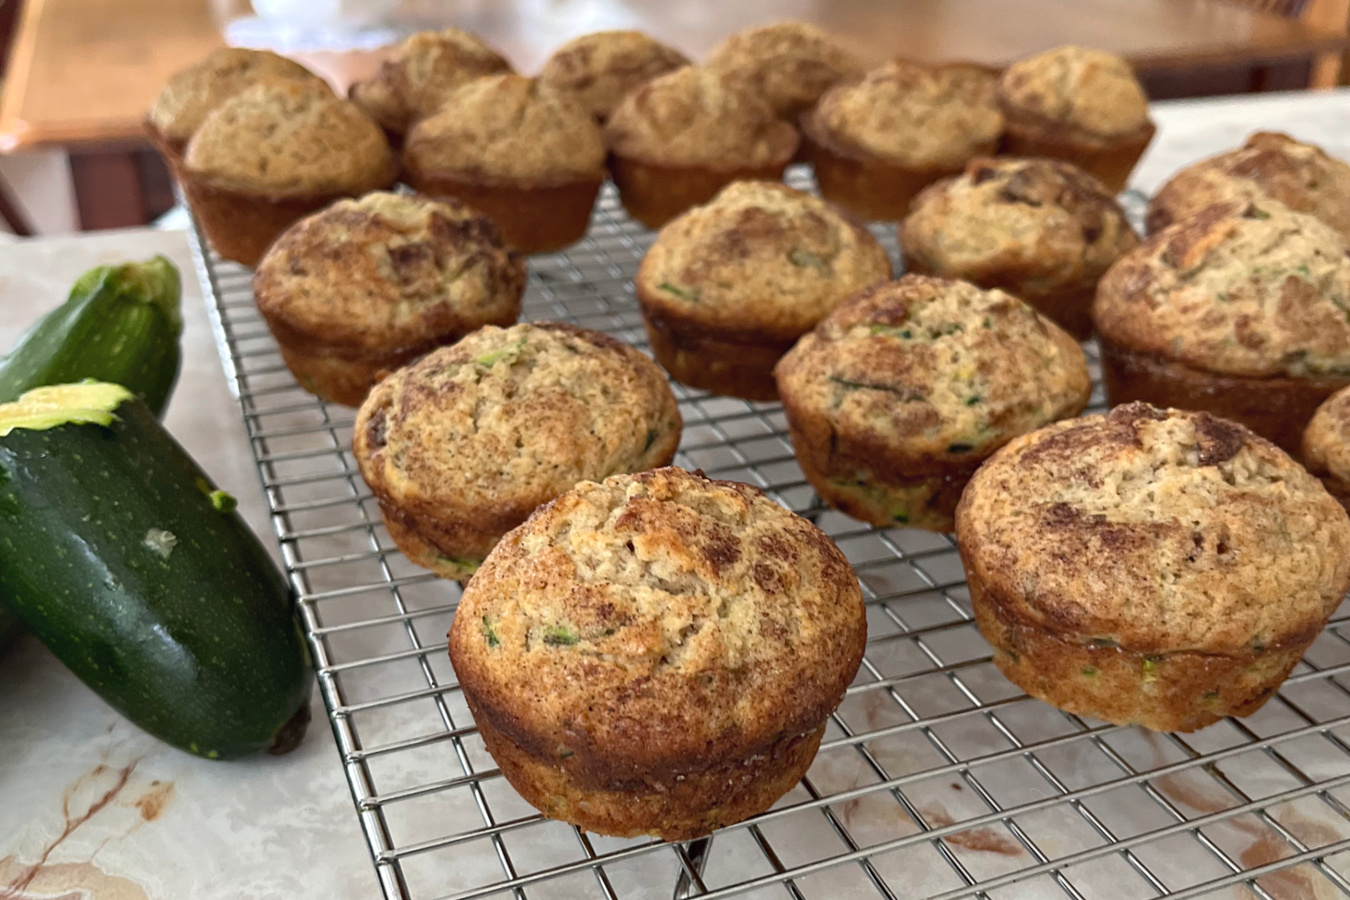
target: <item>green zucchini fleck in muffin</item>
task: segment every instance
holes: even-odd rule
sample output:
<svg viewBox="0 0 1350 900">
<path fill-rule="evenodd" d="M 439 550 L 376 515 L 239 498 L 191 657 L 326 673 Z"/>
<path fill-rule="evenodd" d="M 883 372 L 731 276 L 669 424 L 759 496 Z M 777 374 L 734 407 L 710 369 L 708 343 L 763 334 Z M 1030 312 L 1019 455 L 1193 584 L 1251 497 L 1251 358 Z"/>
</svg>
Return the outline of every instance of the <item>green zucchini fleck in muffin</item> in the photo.
<svg viewBox="0 0 1350 900">
<path fill-rule="evenodd" d="M 878 526 L 899 525 L 950 532 L 956 504 L 967 481 L 982 462 L 1012 438 L 1059 419 L 1078 414 L 1085 407 L 1091 387 L 1084 354 L 1074 339 L 1023 302 L 998 290 L 985 291 L 964 282 L 910 274 L 863 292 L 840 305 L 782 359 L 774 369 L 796 456 L 808 480 L 824 501 L 856 518 Z"/>
<path fill-rule="evenodd" d="M 449 579 L 469 577 L 504 533 L 520 524 L 535 508 L 583 481 L 665 465 L 672 461 L 683 427 L 676 402 L 660 369 L 640 351 L 600 333 L 556 323 L 523 323 L 506 329 L 489 325 L 400 369 L 375 386 L 357 413 L 353 445 L 360 471 L 376 497 L 389 534 L 409 559 Z"/>
</svg>

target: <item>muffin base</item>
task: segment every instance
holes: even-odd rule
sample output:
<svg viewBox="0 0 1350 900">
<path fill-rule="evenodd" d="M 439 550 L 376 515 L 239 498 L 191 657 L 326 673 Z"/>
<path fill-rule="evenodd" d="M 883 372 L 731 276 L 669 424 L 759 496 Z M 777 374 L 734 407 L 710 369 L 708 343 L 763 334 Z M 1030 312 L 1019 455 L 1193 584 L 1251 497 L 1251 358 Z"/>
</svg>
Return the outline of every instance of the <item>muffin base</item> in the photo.
<svg viewBox="0 0 1350 900">
<path fill-rule="evenodd" d="M 1125 136 L 1109 144 L 1090 142 L 1077 138 L 1068 130 L 1049 123 L 1045 125 L 1019 123 L 1010 117 L 1000 150 L 1001 155 L 1029 157 L 1045 157 L 1064 160 L 1077 166 L 1095 177 L 1114 193 L 1123 191 L 1136 165 L 1153 138 L 1156 128 L 1151 122 L 1134 134 Z"/>
<path fill-rule="evenodd" d="M 673 319 L 652 313 L 643 301 L 643 290 L 638 287 L 638 299 L 653 355 L 672 378 L 682 384 L 715 394 L 757 401 L 778 400 L 777 386 L 773 376 L 773 369 L 777 362 L 795 343 L 796 338 L 755 340 L 746 334 L 720 335 L 701 323 Z"/>
<path fill-rule="evenodd" d="M 527 185 L 457 177 L 452 175 L 410 172 L 406 173 L 409 185 L 423 194 L 460 199 L 487 215 L 500 229 L 506 243 L 525 254 L 550 252 L 569 246 L 585 236 L 594 202 L 604 179 L 598 177 L 551 184 Z"/>
<path fill-rule="evenodd" d="M 181 180 L 183 160 L 186 149 L 187 141 L 170 139 L 157 129 L 147 115 L 144 125 L 152 145 L 164 160 L 175 179 Z"/>
<path fill-rule="evenodd" d="M 644 778 L 647 789 L 597 786 L 574 775 L 568 762 L 534 756 L 492 725 L 466 689 L 465 697 L 485 746 L 511 786 L 545 816 L 574 824 L 586 831 L 621 837 L 651 835 L 670 841 L 688 841 L 763 812 L 798 783 L 813 761 L 825 729 L 824 723 L 808 734 L 787 736 L 748 758 L 730 760 L 700 771 L 669 773 L 667 778 Z"/>
<path fill-rule="evenodd" d="M 764 165 L 724 168 L 661 165 L 611 154 L 609 161 L 611 176 L 618 190 L 622 204 L 630 216 L 650 228 L 657 229 L 686 210 L 711 200 L 729 183 L 739 180 L 781 180 L 791 155 L 779 162 Z"/>
<path fill-rule="evenodd" d="M 1206 411 L 1242 424 L 1293 455 L 1299 452 L 1303 431 L 1319 405 L 1335 391 L 1350 385 L 1350 378 L 1329 376 L 1297 378 L 1283 376 L 1257 377 L 1213 373 L 1123 347 L 1099 336 L 1103 381 L 1109 405 L 1114 406 L 1141 399 L 1159 407 Z"/>
<path fill-rule="evenodd" d="M 825 199 L 863 219 L 879 221 L 898 221 L 907 216 L 912 199 L 924 188 L 942 178 L 959 174 L 964 166 L 911 168 L 861 152 L 832 139 L 807 115 L 801 121 L 806 157 L 813 165 L 820 192 Z M 997 142 L 990 143 L 979 155 L 993 153 Z"/>
<path fill-rule="evenodd" d="M 1145 655 L 1117 645 L 1069 639 L 1029 622 L 1005 614 L 1006 606 L 972 569 L 967 558 L 970 548 L 962 547 L 973 611 L 980 632 L 994 649 L 993 663 L 1011 681 L 1032 696 L 1065 711 L 1121 725 L 1139 724 L 1156 731 L 1194 731 L 1227 716 L 1249 716 L 1271 698 L 1326 622 L 1321 622 L 1298 640 L 1230 657 L 1189 651 Z"/>
<path fill-rule="evenodd" d="M 180 182 L 192 212 L 213 247 L 221 256 L 253 269 L 277 237 L 298 220 L 348 195 L 343 193 L 273 198 L 230 190 L 212 185 L 188 171 L 181 171 Z"/>
</svg>

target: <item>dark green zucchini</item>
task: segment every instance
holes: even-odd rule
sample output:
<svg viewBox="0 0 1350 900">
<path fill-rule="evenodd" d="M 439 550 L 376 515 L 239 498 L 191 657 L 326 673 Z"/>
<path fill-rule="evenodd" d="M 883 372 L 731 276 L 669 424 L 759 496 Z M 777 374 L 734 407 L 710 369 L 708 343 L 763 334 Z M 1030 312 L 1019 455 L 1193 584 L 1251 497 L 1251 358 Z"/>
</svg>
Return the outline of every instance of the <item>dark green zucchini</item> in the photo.
<svg viewBox="0 0 1350 900">
<path fill-rule="evenodd" d="M 233 509 L 233 500 L 213 486 L 140 400 L 118 385 L 89 382 L 33 389 L 14 403 L 0 405 L 0 592 L 33 633 L 80 678 L 135 724 L 174 746 L 208 758 L 229 758 L 256 751 L 284 752 L 297 745 L 307 723 L 312 674 L 288 585 L 257 538 Z"/>
<path fill-rule="evenodd" d="M 65 302 L 33 324 L 0 361 L 0 402 L 10 402 L 35 386 L 72 383 L 88 378 L 122 385 L 143 398 L 156 416 L 162 415 L 178 375 L 181 359 L 179 340 L 182 331 L 180 278 L 176 267 L 162 256 L 144 262 L 94 268 L 78 279 Z"/>
</svg>

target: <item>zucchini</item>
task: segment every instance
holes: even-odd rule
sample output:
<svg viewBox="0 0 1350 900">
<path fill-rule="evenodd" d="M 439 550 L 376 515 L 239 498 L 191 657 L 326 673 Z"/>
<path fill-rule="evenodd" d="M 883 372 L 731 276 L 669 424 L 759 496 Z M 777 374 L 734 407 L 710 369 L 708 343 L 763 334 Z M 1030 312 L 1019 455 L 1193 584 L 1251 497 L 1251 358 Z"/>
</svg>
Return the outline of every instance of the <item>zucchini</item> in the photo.
<svg viewBox="0 0 1350 900">
<path fill-rule="evenodd" d="M 298 744 L 308 720 L 312 674 L 289 587 L 255 535 L 141 401 L 119 385 L 85 382 L 31 390 L 14 403 L 0 404 L 0 591 L 35 636 L 79 677 L 132 722 L 170 744 L 206 758 L 229 758 L 256 751 L 285 752 Z"/>
<path fill-rule="evenodd" d="M 77 280 L 67 300 L 31 326 L 0 362 L 0 402 L 11 402 L 33 387 L 79 381 L 89 378 L 121 385 L 143 398 L 157 417 L 163 414 L 181 366 L 181 285 L 178 270 L 163 256 L 146 261 L 91 269 Z"/>
</svg>

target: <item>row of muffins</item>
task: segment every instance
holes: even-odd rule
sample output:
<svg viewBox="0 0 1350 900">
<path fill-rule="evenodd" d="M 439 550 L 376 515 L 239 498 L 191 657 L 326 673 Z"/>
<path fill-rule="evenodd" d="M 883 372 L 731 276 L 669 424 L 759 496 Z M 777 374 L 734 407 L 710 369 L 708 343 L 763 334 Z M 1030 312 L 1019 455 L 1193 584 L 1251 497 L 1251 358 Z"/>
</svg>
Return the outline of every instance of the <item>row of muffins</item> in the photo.
<svg viewBox="0 0 1350 900">
<path fill-rule="evenodd" d="M 462 198 L 492 216 L 513 246 L 528 253 L 557 249 L 583 236 L 594 199 L 608 170 L 630 215 L 654 228 L 738 179 L 779 178 L 793 157 L 814 161 L 824 196 L 862 217 L 899 219 L 916 190 L 995 148 L 1075 159 L 1118 189 L 1153 132 L 1142 90 L 1124 60 L 1101 52 L 1066 46 L 1015 64 L 1001 76 L 971 65 L 930 66 L 894 61 L 868 72 L 840 41 L 810 24 L 786 22 L 733 34 L 696 67 L 676 51 L 638 32 L 605 32 L 581 37 L 559 48 L 536 79 L 517 76 L 503 57 L 474 36 L 454 29 L 416 34 L 399 44 L 374 75 L 351 86 L 349 102 L 333 95 L 326 83 L 297 64 L 264 51 L 224 48 L 170 80 L 148 115 L 149 130 L 177 175 L 204 229 L 222 255 L 251 266 L 286 224 L 341 197 L 390 186 L 398 175 L 424 193 Z"/>
</svg>

